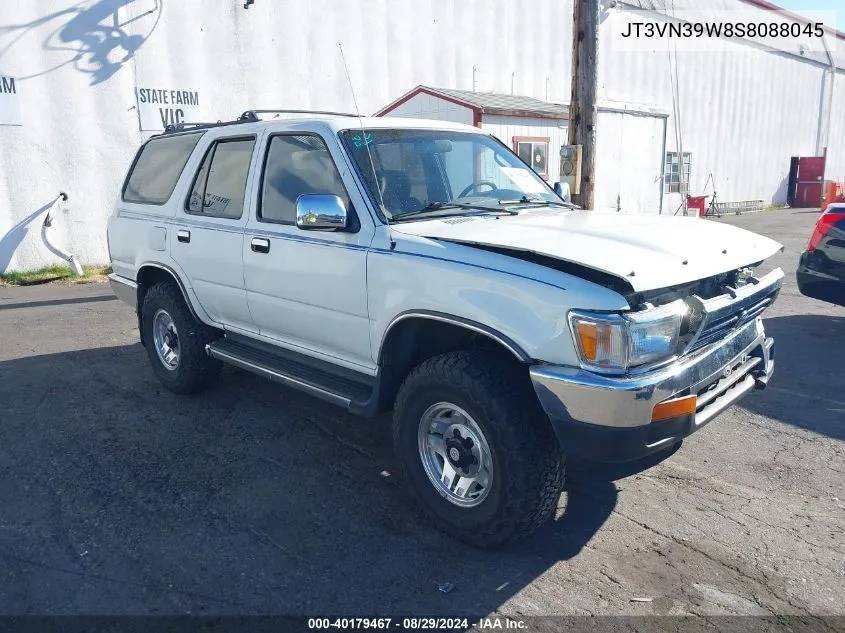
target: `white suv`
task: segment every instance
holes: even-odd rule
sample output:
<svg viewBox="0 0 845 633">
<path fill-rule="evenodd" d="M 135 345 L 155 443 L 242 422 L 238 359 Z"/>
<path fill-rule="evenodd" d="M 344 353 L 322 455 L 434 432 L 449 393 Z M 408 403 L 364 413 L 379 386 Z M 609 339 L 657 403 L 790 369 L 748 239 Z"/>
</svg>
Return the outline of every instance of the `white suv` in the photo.
<svg viewBox="0 0 845 633">
<path fill-rule="evenodd" d="M 365 417 L 393 410 L 395 447 L 405 480 L 439 527 L 472 544 L 490 547 L 531 532 L 554 513 L 564 480 L 564 454 L 607 460 L 629 460 L 674 446 L 753 388 L 764 387 L 773 370 L 773 340 L 765 336 L 760 315 L 775 299 L 783 276 L 779 269 L 757 279 L 750 268 L 780 250 L 780 244 L 743 230 L 703 220 L 575 210 L 501 142 L 476 128 L 441 122 L 383 118 L 362 119 L 322 112 L 265 121 L 250 111 L 234 122 L 174 127 L 144 143 L 134 159 L 108 227 L 113 291 L 137 309 L 141 339 L 160 382 L 178 394 L 209 387 L 226 362 L 334 403 Z"/>
</svg>

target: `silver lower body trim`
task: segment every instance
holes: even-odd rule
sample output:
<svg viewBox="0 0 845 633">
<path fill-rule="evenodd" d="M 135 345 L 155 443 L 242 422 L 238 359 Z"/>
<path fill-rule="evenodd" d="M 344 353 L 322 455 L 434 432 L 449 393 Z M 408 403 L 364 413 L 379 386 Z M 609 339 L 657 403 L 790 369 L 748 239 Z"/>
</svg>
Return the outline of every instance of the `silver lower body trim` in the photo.
<svg viewBox="0 0 845 633">
<path fill-rule="evenodd" d="M 113 293 L 122 301 L 134 308 L 137 308 L 137 282 L 114 273 L 110 273 L 108 279 Z"/>
<path fill-rule="evenodd" d="M 347 409 L 351 401 L 350 398 L 335 393 L 319 386 L 284 373 L 276 369 L 218 349 L 211 345 L 206 345 L 206 353 L 210 356 L 226 363 L 264 377 L 281 384 L 304 392 Z"/>
</svg>

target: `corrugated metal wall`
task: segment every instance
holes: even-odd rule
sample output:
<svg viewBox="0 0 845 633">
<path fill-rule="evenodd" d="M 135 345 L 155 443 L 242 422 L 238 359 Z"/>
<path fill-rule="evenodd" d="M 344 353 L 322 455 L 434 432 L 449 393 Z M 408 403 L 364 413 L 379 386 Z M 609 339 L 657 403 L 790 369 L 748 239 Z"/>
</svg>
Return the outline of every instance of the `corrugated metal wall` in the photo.
<svg viewBox="0 0 845 633">
<path fill-rule="evenodd" d="M 720 201 L 762 199 L 767 204 L 785 204 L 790 156 L 816 156 L 820 120 L 824 123 L 824 77 L 829 68 L 819 63 L 763 48 L 721 40 L 717 46 L 706 52 L 678 52 L 677 64 L 683 152 L 692 152 L 690 195 L 702 194 L 708 175 L 712 173 Z M 621 37 L 630 21 L 643 21 L 643 16 L 624 9 L 607 13 L 601 27 L 599 93 L 604 98 L 656 106 L 670 112 L 667 128 L 667 151 L 677 151 L 668 42 L 655 39 L 652 52 L 626 50 Z M 829 150 L 828 177 L 845 179 L 845 116 L 835 114 L 845 112 L 845 79 L 840 71 L 834 111 L 834 127 Z M 665 197 L 664 213 L 673 213 L 680 205 L 680 195 L 672 194 Z M 653 22 L 667 21 L 665 16 L 654 14 Z M 772 14 L 759 9 L 761 22 Z"/>
</svg>

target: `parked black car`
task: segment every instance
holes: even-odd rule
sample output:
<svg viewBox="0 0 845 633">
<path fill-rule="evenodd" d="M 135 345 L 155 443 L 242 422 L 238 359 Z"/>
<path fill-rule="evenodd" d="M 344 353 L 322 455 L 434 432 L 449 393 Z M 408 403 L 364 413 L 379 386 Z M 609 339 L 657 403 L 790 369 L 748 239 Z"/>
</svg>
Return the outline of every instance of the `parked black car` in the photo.
<svg viewBox="0 0 845 633">
<path fill-rule="evenodd" d="M 797 281 L 800 292 L 804 295 L 845 306 L 845 204 L 834 204 L 829 207 L 825 213 L 820 216 L 805 250 L 801 255 L 797 272 Z"/>
</svg>

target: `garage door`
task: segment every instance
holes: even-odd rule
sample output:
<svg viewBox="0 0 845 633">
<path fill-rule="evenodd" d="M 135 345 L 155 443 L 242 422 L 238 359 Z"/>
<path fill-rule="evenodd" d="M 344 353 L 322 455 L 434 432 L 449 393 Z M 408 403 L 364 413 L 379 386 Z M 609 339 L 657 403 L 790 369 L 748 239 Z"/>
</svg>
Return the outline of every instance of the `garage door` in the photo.
<svg viewBox="0 0 845 633">
<path fill-rule="evenodd" d="M 661 212 L 662 192 L 662 172 L 664 157 L 664 118 L 652 116 L 600 111 L 598 115 L 597 130 L 596 187 L 595 206 L 597 210 L 619 210 L 626 213 L 645 214 L 657 214 Z"/>
</svg>

